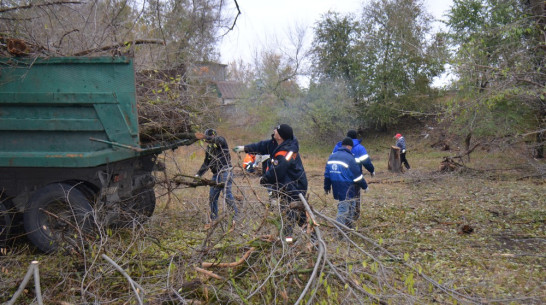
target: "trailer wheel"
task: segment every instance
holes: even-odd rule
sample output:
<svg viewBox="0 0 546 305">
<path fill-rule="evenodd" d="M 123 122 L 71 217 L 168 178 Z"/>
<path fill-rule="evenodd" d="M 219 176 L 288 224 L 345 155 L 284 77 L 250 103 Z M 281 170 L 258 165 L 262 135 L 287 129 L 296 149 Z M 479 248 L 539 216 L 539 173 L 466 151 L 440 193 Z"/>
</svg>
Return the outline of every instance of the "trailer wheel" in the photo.
<svg viewBox="0 0 546 305">
<path fill-rule="evenodd" d="M 92 205 L 96 202 L 96 198 L 98 191 L 98 189 L 92 185 L 81 181 L 72 180 L 70 181 L 66 181 L 66 183 L 74 187 L 75 187 L 82 192 Z"/>
<path fill-rule="evenodd" d="M 155 193 L 153 188 L 148 188 L 139 192 L 129 199 L 121 202 L 120 207 L 121 208 L 120 217 L 115 223 L 114 226 L 126 227 L 134 223 L 143 223 L 151 217 L 155 209 L 156 204 L 156 200 Z"/>
<path fill-rule="evenodd" d="M 60 183 L 48 185 L 34 193 L 27 204 L 24 214 L 24 226 L 30 240 L 37 248 L 47 253 L 53 252 L 60 248 L 71 248 L 76 250 L 82 248 L 86 240 L 86 235 L 92 231 L 93 223 L 93 210 L 88 199 L 79 189 L 68 184 Z"/>
<path fill-rule="evenodd" d="M 155 193 L 152 187 L 137 194 L 137 198 L 133 207 L 133 208 L 137 214 L 148 218 L 152 216 L 156 206 L 156 200 Z"/>
</svg>

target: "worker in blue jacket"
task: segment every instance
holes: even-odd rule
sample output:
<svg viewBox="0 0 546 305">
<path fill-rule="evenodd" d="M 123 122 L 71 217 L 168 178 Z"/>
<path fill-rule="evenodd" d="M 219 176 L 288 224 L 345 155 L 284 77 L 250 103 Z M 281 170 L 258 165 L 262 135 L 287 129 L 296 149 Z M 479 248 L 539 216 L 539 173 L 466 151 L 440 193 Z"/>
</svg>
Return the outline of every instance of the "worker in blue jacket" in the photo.
<svg viewBox="0 0 546 305">
<path fill-rule="evenodd" d="M 349 130 L 346 135 L 353 140 L 353 146 L 351 152 L 354 156 L 355 160 L 359 166 L 359 167 L 362 172 L 362 167 L 366 168 L 373 178 L 375 175 L 375 170 L 370 157 L 365 147 L 361 143 L 361 141 L 357 139 L 357 132 L 354 130 Z M 360 201 L 358 201 L 356 206 L 355 219 L 358 219 L 360 214 Z M 332 153 L 336 152 L 343 146 L 340 140 L 335 146 Z"/>
<path fill-rule="evenodd" d="M 260 183 L 273 191 L 273 196 L 279 198 L 282 211 L 286 214 L 286 222 L 283 227 L 283 234 L 286 242 L 290 243 L 294 240 L 292 236 L 293 230 L 293 224 L 297 222 L 299 226 L 303 226 L 306 222 L 306 215 L 304 210 L 290 207 L 290 203 L 301 201 L 298 194 L 306 195 L 308 183 L 299 150 L 299 144 L 293 133 L 293 129 L 288 124 L 280 124 L 275 128 L 271 139 L 266 140 L 243 146 L 238 146 L 233 149 L 236 152 L 242 152 L 265 155 L 270 155 L 264 174 L 260 179 Z"/>
<path fill-rule="evenodd" d="M 361 143 L 361 141 L 357 139 L 357 132 L 354 130 L 349 130 L 346 135 L 353 140 L 353 146 L 351 151 L 354 156 L 356 161 L 360 166 L 361 169 L 363 165 L 373 177 L 375 174 L 375 170 L 370 157 L 365 147 Z M 336 152 L 340 149 L 342 145 L 341 141 L 335 145 L 332 153 Z"/>
<path fill-rule="evenodd" d="M 354 142 L 352 138 L 348 137 L 341 142 L 341 148 L 336 152 L 330 155 L 325 168 L 324 179 L 324 188 L 326 195 L 332 190 L 334 199 L 338 200 L 338 211 L 336 220 L 350 228 L 354 226 L 353 222 L 357 220 L 356 207 L 360 200 L 360 189 L 367 190 L 368 186 L 363 176 L 360 168 L 351 152 Z"/>
</svg>

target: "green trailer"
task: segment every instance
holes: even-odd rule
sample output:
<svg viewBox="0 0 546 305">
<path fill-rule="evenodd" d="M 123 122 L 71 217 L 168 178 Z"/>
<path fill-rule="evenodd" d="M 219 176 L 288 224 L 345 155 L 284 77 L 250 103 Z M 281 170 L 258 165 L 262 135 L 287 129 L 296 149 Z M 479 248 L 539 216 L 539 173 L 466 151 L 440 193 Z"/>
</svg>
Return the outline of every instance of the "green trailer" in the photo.
<svg viewBox="0 0 546 305">
<path fill-rule="evenodd" d="M 35 59 L 0 58 L 0 242 L 7 242 L 21 220 L 29 240 L 43 251 L 50 252 L 62 247 L 81 243 L 87 233 L 103 225 L 119 225 L 141 220 L 152 215 L 155 207 L 154 180 L 152 173 L 157 163 L 157 155 L 164 150 L 193 143 L 191 139 L 145 146 L 140 143 L 135 84 L 135 73 L 132 59 L 125 57 L 60 57 Z"/>
</svg>

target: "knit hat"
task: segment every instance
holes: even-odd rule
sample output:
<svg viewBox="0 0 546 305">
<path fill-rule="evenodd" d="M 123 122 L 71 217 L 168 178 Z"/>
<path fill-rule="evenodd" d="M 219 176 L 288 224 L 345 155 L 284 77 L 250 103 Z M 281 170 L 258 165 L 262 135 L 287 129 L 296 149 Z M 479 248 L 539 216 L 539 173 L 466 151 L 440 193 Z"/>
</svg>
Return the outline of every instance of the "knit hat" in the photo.
<svg viewBox="0 0 546 305">
<path fill-rule="evenodd" d="M 357 139 L 357 132 L 354 130 L 349 130 L 346 135 L 348 137 L 352 139 Z"/>
<path fill-rule="evenodd" d="M 395 136 L 396 139 L 398 139 L 403 136 L 399 133 L 398 132 Z"/>
<path fill-rule="evenodd" d="M 213 129 L 209 128 L 211 129 L 206 129 L 204 133 L 205 135 L 209 137 L 216 136 L 217 134 L 217 132 Z"/>
<path fill-rule="evenodd" d="M 293 138 L 293 129 L 287 124 L 281 124 L 277 126 L 276 129 L 280 137 L 284 140 L 294 139 Z"/>
<path fill-rule="evenodd" d="M 349 146 L 353 147 L 354 143 L 353 145 L 353 139 L 349 138 L 351 137 L 347 137 L 343 139 L 341 144 L 343 145 L 341 146 Z"/>
</svg>

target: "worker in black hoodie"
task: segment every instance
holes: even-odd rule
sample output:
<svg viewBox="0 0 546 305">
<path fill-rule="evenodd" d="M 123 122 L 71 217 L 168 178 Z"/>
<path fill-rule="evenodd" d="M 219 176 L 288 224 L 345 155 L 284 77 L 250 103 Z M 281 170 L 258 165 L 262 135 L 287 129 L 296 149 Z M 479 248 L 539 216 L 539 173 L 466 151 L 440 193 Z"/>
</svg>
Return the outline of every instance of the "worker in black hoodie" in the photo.
<svg viewBox="0 0 546 305">
<path fill-rule="evenodd" d="M 227 142 L 224 137 L 218 136 L 216 131 L 213 129 L 207 129 L 202 137 L 208 145 L 207 145 L 205 157 L 203 163 L 195 176 L 200 177 L 207 171 L 210 169 L 213 175 L 212 180 L 220 185 L 211 186 L 209 193 L 210 217 L 210 221 L 215 221 L 218 216 L 218 200 L 221 192 L 224 192 L 226 202 L 233 211 L 233 222 L 235 222 L 238 211 L 231 189 L 232 183 L 232 171 L 231 158 Z M 210 227 L 210 222 L 204 227 L 206 228 Z"/>
</svg>

